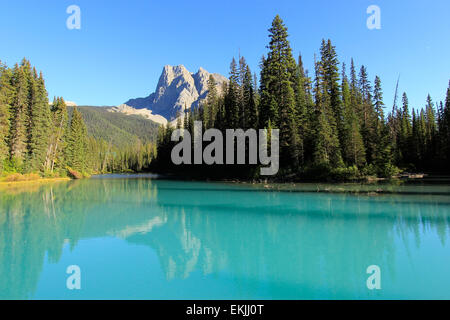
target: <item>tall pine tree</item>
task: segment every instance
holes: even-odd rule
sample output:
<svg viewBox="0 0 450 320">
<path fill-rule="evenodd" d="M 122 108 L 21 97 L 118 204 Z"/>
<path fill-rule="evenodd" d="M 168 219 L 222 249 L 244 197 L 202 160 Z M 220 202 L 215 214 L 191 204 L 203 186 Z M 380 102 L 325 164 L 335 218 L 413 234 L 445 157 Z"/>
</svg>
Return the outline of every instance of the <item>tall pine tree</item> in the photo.
<svg viewBox="0 0 450 320">
<path fill-rule="evenodd" d="M 68 166 L 75 170 L 83 172 L 87 169 L 87 163 L 86 159 L 87 153 L 87 130 L 81 114 L 76 107 L 74 107 L 72 116 L 70 126 L 67 142 L 66 153 L 66 157 Z"/>
<path fill-rule="evenodd" d="M 42 73 L 37 77 L 35 69 L 33 77 L 30 85 L 31 89 L 31 108 L 28 150 L 28 167 L 29 171 L 44 171 L 45 162 L 46 162 L 50 133 L 53 128 L 49 103 Z"/>
<path fill-rule="evenodd" d="M 14 89 L 11 84 L 12 78 L 12 71 L 0 62 L 0 173 L 4 170 L 4 166 L 9 156 L 9 150 L 8 145 L 10 125 L 10 109 L 11 111 L 14 95 Z"/>
</svg>

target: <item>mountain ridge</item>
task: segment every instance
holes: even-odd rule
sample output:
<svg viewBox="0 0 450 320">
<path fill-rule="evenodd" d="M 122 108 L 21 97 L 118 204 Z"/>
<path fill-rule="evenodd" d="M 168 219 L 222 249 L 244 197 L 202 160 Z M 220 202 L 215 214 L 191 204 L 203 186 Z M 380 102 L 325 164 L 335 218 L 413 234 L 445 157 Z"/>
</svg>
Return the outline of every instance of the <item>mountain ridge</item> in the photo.
<svg viewBox="0 0 450 320">
<path fill-rule="evenodd" d="M 216 73 L 211 73 L 201 67 L 196 73 L 191 73 L 182 65 L 172 66 L 167 64 L 163 69 L 158 81 L 155 91 L 146 97 L 130 99 L 123 104 L 136 109 L 147 109 L 151 111 L 154 116 L 161 116 L 169 121 L 173 121 L 178 115 L 182 115 L 185 109 L 189 109 L 192 107 L 198 107 L 206 97 L 208 91 L 208 87 L 207 83 L 210 75 L 212 75 L 216 83 L 218 93 L 221 93 L 223 84 L 228 82 L 228 78 Z M 119 109 L 114 111 L 121 112 Z"/>
</svg>

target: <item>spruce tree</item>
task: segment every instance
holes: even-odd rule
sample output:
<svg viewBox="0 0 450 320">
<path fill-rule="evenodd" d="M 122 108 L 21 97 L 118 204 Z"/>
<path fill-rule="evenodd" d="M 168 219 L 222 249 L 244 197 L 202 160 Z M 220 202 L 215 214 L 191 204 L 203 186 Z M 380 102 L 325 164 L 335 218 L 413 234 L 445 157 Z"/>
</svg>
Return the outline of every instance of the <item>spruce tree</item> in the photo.
<svg viewBox="0 0 450 320">
<path fill-rule="evenodd" d="M 225 123 L 226 129 L 237 128 L 240 122 L 239 115 L 239 90 L 240 92 L 239 83 L 239 75 L 236 62 L 233 57 L 230 67 L 230 73 L 229 82 L 225 96 L 224 107 Z"/>
<path fill-rule="evenodd" d="M 426 152 L 425 161 L 425 165 L 427 169 L 431 169 L 437 154 L 437 130 L 436 117 L 436 113 L 433 102 L 430 95 L 427 96 L 427 101 L 425 109 L 425 125 L 426 145 L 425 154 Z"/>
<path fill-rule="evenodd" d="M 26 72 L 23 65 L 20 66 L 16 64 L 13 71 L 13 85 L 15 88 L 15 94 L 11 110 L 11 124 L 9 138 L 9 144 L 11 159 L 14 165 L 20 170 L 22 171 L 27 151 L 27 130 L 29 119 L 29 85 Z"/>
<path fill-rule="evenodd" d="M 206 104 L 205 102 L 206 108 L 205 113 L 208 113 L 204 116 L 207 120 L 204 124 L 206 128 L 211 128 L 215 126 L 215 121 L 217 113 L 217 108 L 218 98 L 216 84 L 215 80 L 213 76 L 214 75 L 210 75 L 208 80 L 207 83 L 208 87 L 208 91 L 206 99 Z"/>
<path fill-rule="evenodd" d="M 244 99 L 244 79 L 247 67 L 248 66 L 244 57 L 240 55 L 239 60 L 239 66 L 238 71 L 239 75 L 238 80 L 238 88 L 239 86 L 238 93 L 237 101 L 238 107 L 238 112 L 239 122 L 237 126 L 240 128 L 246 128 L 246 123 L 247 119 L 246 118 L 246 114 L 248 111 L 248 105 L 247 107 L 246 102 Z"/>
<path fill-rule="evenodd" d="M 280 165 L 285 168 L 297 169 L 299 163 L 301 148 L 300 150 L 301 145 L 298 134 L 297 129 L 295 115 L 295 94 L 293 89 L 287 79 L 286 81 L 282 86 L 282 95 L 283 99 L 279 105 L 280 119 L 279 129 L 280 131 Z"/>
<path fill-rule="evenodd" d="M 427 142 L 432 142 L 436 134 L 436 113 L 434 107 L 434 103 L 433 103 L 430 95 L 427 96 L 427 101 L 425 109 L 426 125 L 426 130 Z"/>
<path fill-rule="evenodd" d="M 255 98 L 255 94 L 254 85 L 251 72 L 249 67 L 247 64 L 243 79 L 243 102 L 244 110 L 242 127 L 245 129 L 251 128 L 256 129 L 258 128 L 258 108 L 257 103 Z"/>
<path fill-rule="evenodd" d="M 413 151 L 413 158 L 415 166 L 420 169 L 424 167 L 424 162 L 426 147 L 427 149 L 426 142 L 426 123 L 424 111 L 416 112 L 413 109 L 413 124 L 412 129 Z"/>
<path fill-rule="evenodd" d="M 267 128 L 269 123 L 275 127 L 280 129 L 280 163 L 286 168 L 297 169 L 299 158 L 300 143 L 296 124 L 296 110 L 295 87 L 297 83 L 297 68 L 295 60 L 292 55 L 292 50 L 289 43 L 287 29 L 278 14 L 274 19 L 269 30 L 269 35 L 270 41 L 267 47 L 269 51 L 267 55 L 267 59 L 264 59 L 261 74 L 261 100 L 259 114 L 260 126 Z"/>
<path fill-rule="evenodd" d="M 336 130 L 335 121 L 330 106 L 330 98 L 326 83 L 323 79 L 324 70 L 322 70 L 322 64 L 316 61 L 316 72 L 314 93 L 315 95 L 315 113 L 314 126 L 315 130 L 314 137 L 314 165 L 323 166 L 331 169 L 342 166 L 342 159 L 338 137 Z"/>
<path fill-rule="evenodd" d="M 339 81 L 338 60 L 335 48 L 329 39 L 326 41 L 322 39 L 321 49 L 320 47 L 321 57 L 320 63 L 321 65 L 319 77 L 323 83 L 324 89 L 329 97 L 329 121 L 333 130 L 336 129 L 340 143 L 344 142 L 343 141 L 344 128 L 343 121 L 343 114 L 341 96 Z"/>
<path fill-rule="evenodd" d="M 441 138 L 443 150 L 443 156 L 442 163 L 446 165 L 450 162 L 450 82 L 449 80 L 449 85 L 447 89 L 445 103 L 443 107 L 442 114 L 442 129 L 440 130 L 441 134 Z"/>
<path fill-rule="evenodd" d="M 185 105 L 183 117 L 183 128 L 186 130 L 188 130 L 189 124 L 189 110 L 186 105 Z"/>
<path fill-rule="evenodd" d="M 47 93 L 42 73 L 40 73 L 39 77 L 35 74 L 31 83 L 30 82 L 31 92 L 31 117 L 29 133 L 28 153 L 29 161 L 27 166 L 30 171 L 38 171 L 43 172 L 48 150 L 50 133 L 53 129 L 50 108 L 48 101 Z"/>
<path fill-rule="evenodd" d="M 366 162 L 364 145 L 360 131 L 359 122 L 356 112 L 353 109 L 352 99 L 350 87 L 348 80 L 345 75 L 345 67 L 343 67 L 342 96 L 344 112 L 344 132 L 343 155 L 345 162 L 349 165 L 355 165 L 361 168 Z"/>
<path fill-rule="evenodd" d="M 377 120 L 377 116 L 374 109 L 374 105 L 380 105 L 380 100 L 378 96 L 374 104 L 372 92 L 372 88 L 368 77 L 367 68 L 363 65 L 360 69 L 359 78 L 359 90 L 361 95 L 361 99 L 358 108 L 361 127 L 361 132 L 365 146 L 367 161 L 370 163 L 374 161 L 375 157 L 375 151 L 378 140 L 379 142 L 379 137 L 377 127 L 377 122 L 382 123 Z M 382 94 L 380 90 L 378 94 Z"/>
<path fill-rule="evenodd" d="M 267 128 L 269 121 L 276 126 L 279 126 L 281 122 L 286 122 L 287 119 L 280 120 L 280 115 L 287 113 L 283 111 L 280 112 L 280 108 L 290 108 L 290 106 L 281 106 L 281 103 L 285 103 L 289 100 L 281 95 L 286 94 L 290 91 L 282 87 L 287 85 L 291 86 L 295 86 L 296 66 L 296 62 L 292 55 L 292 50 L 289 43 L 287 29 L 281 18 L 278 15 L 273 19 L 271 28 L 269 30 L 269 35 L 270 41 L 267 47 L 269 51 L 267 55 L 267 59 L 263 59 L 262 64 L 260 90 L 261 90 L 260 117 L 260 126 Z"/>
<path fill-rule="evenodd" d="M 9 136 L 10 124 L 10 111 L 14 96 L 14 89 L 11 84 L 12 78 L 12 73 L 10 69 L 5 65 L 0 62 L 0 174 L 3 172 L 5 163 L 9 156 L 8 140 Z"/>
<path fill-rule="evenodd" d="M 302 165 L 305 163 L 305 150 L 308 144 L 308 141 L 311 137 L 309 121 L 314 106 L 311 99 L 311 95 L 309 91 L 309 86 L 310 80 L 307 76 L 304 69 L 301 55 L 299 55 L 296 73 L 297 72 L 295 88 L 295 95 L 296 99 L 295 104 L 295 122 L 297 127 L 298 141 L 298 148 L 299 164 Z"/>
<path fill-rule="evenodd" d="M 411 145 L 412 141 L 412 129 L 411 118 L 409 112 L 409 104 L 407 95 L 403 92 L 402 99 L 402 111 L 398 114 L 401 115 L 399 122 L 399 130 L 396 141 L 397 141 L 398 153 L 397 151 L 398 157 L 398 161 L 404 165 L 411 159 L 412 155 Z"/>
<path fill-rule="evenodd" d="M 371 155 L 372 160 L 375 164 L 379 174 L 384 177 L 388 177 L 393 174 L 395 169 L 393 165 L 393 161 L 392 148 L 389 135 L 389 129 L 385 124 L 383 106 L 384 106 L 383 95 L 380 78 L 376 75 L 374 83 L 373 98 L 373 106 L 368 110 L 370 122 L 369 121 L 368 141 L 367 145 L 370 146 L 372 154 Z"/>
<path fill-rule="evenodd" d="M 67 142 L 66 153 L 66 157 L 68 166 L 75 170 L 83 172 L 87 169 L 86 165 L 87 147 L 87 130 L 81 114 L 76 107 L 74 107 L 72 116 L 70 124 L 70 129 Z"/>
<path fill-rule="evenodd" d="M 182 128 L 182 124 L 181 113 L 178 111 L 176 114 L 176 129 L 180 129 Z"/>
<path fill-rule="evenodd" d="M 381 133 L 384 128 L 384 112 L 383 108 L 384 106 L 383 99 L 382 95 L 383 95 L 382 91 L 381 82 L 380 78 L 377 76 L 375 77 L 374 86 L 373 98 L 374 100 L 375 122 L 375 130 L 378 136 Z"/>
</svg>

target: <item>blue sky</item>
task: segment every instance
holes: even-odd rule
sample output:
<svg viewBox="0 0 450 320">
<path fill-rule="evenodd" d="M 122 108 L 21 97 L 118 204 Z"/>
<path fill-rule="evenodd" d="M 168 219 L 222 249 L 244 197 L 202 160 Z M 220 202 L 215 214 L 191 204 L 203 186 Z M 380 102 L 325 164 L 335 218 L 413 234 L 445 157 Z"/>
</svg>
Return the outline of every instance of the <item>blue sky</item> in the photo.
<svg viewBox="0 0 450 320">
<path fill-rule="evenodd" d="M 319 52 L 321 38 L 330 38 L 337 49 L 340 62 L 349 63 L 352 56 L 358 67 L 362 64 L 367 66 L 371 80 L 377 75 L 381 77 L 387 109 L 391 108 L 397 78 L 400 74 L 400 92 L 407 91 L 412 108 L 421 108 L 425 103 L 426 95 L 430 93 L 434 101 L 443 100 L 450 76 L 450 0 L 425 1 L 421 0 L 322 0 L 220 1 L 92 0 L 70 0 L 10 1 L 0 0 L 0 60 L 11 66 L 25 56 L 44 74 L 50 98 L 56 95 L 83 105 L 117 105 L 131 98 L 145 96 L 153 92 L 164 64 L 184 65 L 193 73 L 201 66 L 209 71 L 227 75 L 231 58 L 241 53 L 255 72 L 259 73 L 259 60 L 266 51 L 268 29 L 274 16 L 278 13 L 287 25 L 294 54 L 302 53 L 306 67 L 312 71 L 314 54 Z M 370 30 L 366 27 L 367 7 L 374 4 L 381 8 L 381 30 Z M 81 30 L 68 30 L 66 8 L 73 3 L 81 8 Z"/>
</svg>

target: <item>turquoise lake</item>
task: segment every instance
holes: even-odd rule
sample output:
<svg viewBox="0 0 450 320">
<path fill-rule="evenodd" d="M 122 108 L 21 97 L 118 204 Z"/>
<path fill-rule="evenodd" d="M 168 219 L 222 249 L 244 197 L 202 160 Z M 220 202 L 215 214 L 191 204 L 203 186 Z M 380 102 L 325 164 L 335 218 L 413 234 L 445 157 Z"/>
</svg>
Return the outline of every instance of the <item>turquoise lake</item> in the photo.
<svg viewBox="0 0 450 320">
<path fill-rule="evenodd" d="M 363 193 L 317 192 L 320 188 L 312 184 L 300 185 L 274 190 L 262 185 L 177 181 L 130 176 L 106 176 L 79 181 L 62 182 L 0 191 L 0 299 L 450 299 L 450 185 L 387 186 L 388 194 L 376 194 L 377 186 Z M 69 290 L 65 284 L 69 276 L 66 271 L 70 265 L 80 266 L 81 274 L 81 290 Z M 372 265 L 380 266 L 381 289 L 369 290 L 365 282 L 370 275 L 365 270 Z"/>
</svg>

